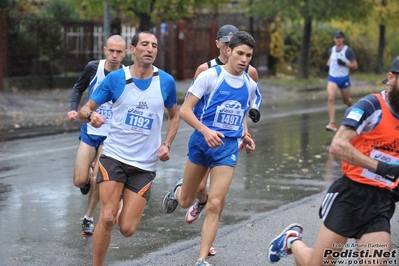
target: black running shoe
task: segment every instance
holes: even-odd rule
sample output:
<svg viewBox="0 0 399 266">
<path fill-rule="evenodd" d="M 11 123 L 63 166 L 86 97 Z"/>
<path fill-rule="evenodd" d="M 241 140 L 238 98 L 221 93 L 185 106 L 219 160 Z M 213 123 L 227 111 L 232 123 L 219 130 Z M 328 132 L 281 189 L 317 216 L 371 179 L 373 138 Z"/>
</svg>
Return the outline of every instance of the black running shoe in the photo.
<svg viewBox="0 0 399 266">
<path fill-rule="evenodd" d="M 92 235 L 94 231 L 94 225 L 93 221 L 89 220 L 88 220 L 85 218 L 84 217 L 82 224 L 82 235 Z"/>
<path fill-rule="evenodd" d="M 88 183 L 87 183 L 82 187 L 80 187 L 80 190 L 83 195 L 87 195 L 89 193 L 91 186 L 90 179 Z"/>
<path fill-rule="evenodd" d="M 80 190 L 83 195 L 87 195 L 89 193 L 91 186 L 91 185 L 90 181 L 93 174 L 94 167 L 93 162 L 91 166 L 90 166 L 88 183 L 87 183 L 82 187 L 80 187 Z"/>
</svg>

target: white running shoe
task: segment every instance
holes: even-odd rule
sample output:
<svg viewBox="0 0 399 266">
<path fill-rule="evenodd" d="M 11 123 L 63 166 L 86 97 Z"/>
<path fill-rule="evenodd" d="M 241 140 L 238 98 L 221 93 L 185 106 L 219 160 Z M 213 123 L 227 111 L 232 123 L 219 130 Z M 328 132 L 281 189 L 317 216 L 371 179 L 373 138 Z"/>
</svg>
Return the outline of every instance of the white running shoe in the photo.
<svg viewBox="0 0 399 266">
<path fill-rule="evenodd" d="M 332 131 L 335 132 L 337 131 L 337 127 L 335 123 L 330 123 L 326 125 L 326 130 Z"/>
<path fill-rule="evenodd" d="M 198 200 L 187 210 L 185 218 L 186 223 L 191 224 L 198 220 L 200 218 L 202 210 L 204 209 L 206 204 L 200 204 Z"/>
</svg>

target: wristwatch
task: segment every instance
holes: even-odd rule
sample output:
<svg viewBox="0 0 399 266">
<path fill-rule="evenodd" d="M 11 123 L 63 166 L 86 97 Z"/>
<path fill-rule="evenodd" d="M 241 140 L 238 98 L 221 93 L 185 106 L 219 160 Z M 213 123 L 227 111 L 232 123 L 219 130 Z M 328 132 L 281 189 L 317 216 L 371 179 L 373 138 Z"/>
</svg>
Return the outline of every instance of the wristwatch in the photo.
<svg viewBox="0 0 399 266">
<path fill-rule="evenodd" d="M 93 112 L 94 111 L 90 111 L 86 113 L 88 114 L 86 116 L 90 123 L 91 121 L 91 116 Z"/>
</svg>

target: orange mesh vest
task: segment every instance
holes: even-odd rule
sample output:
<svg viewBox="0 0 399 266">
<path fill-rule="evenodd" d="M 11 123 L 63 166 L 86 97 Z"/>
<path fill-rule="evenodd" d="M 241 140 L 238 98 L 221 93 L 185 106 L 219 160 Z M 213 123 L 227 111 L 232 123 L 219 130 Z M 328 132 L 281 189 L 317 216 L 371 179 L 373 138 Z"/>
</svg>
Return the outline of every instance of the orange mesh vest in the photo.
<svg viewBox="0 0 399 266">
<path fill-rule="evenodd" d="M 369 132 L 360 134 L 351 143 L 353 146 L 367 156 L 369 156 L 377 160 L 386 162 L 399 161 L 399 119 L 395 118 L 386 104 L 380 93 L 374 94 L 380 102 L 382 113 L 382 117 L 380 122 L 374 129 Z M 369 170 L 350 164 L 346 162 L 342 162 L 342 172 L 349 178 L 357 182 L 369 185 L 388 189 L 392 189 L 397 186 L 399 179 L 395 183 L 380 176 Z"/>
</svg>

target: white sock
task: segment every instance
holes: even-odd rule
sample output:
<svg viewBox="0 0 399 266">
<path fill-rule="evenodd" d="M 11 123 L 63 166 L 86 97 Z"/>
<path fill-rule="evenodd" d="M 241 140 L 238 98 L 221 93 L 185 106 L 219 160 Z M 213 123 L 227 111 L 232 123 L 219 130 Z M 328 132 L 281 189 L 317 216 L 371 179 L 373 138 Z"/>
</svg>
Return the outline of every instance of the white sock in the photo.
<svg viewBox="0 0 399 266">
<path fill-rule="evenodd" d="M 182 186 L 180 186 L 179 186 L 175 189 L 174 194 L 175 199 L 178 199 L 176 198 L 177 192 L 181 187 Z"/>
<path fill-rule="evenodd" d="M 87 217 L 86 215 L 82 218 L 84 219 L 92 221 L 94 221 L 94 217 Z"/>
</svg>

